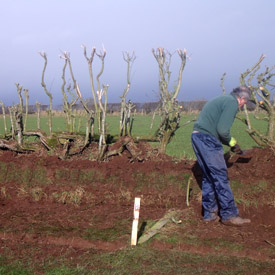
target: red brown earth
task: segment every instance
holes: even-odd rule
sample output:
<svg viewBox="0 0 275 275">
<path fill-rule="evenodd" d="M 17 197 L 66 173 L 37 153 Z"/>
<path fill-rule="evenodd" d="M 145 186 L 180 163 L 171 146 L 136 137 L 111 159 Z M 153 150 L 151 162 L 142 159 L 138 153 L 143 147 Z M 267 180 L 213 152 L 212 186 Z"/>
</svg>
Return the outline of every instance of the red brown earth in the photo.
<svg viewBox="0 0 275 275">
<path fill-rule="evenodd" d="M 91 161 L 87 159 L 90 150 L 86 151 L 85 156 L 79 156 L 69 160 L 60 160 L 43 152 L 24 155 L 20 155 L 7 151 L 0 151 L 1 176 L 0 185 L 1 190 L 0 243 L 0 253 L 20 259 L 30 256 L 35 263 L 51 257 L 58 257 L 62 255 L 76 265 L 79 257 L 85 257 L 87 251 L 98 253 L 106 251 L 115 251 L 129 246 L 133 213 L 133 202 L 135 197 L 141 196 L 140 224 L 160 219 L 169 209 L 180 209 L 182 224 L 169 224 L 163 228 L 163 234 L 170 234 L 170 229 L 178 235 L 179 239 L 187 240 L 191 236 L 200 236 L 200 243 L 195 245 L 187 241 L 180 241 L 176 243 L 169 243 L 155 237 L 148 245 L 160 250 L 169 250 L 174 248 L 200 254 L 218 253 L 231 256 L 244 257 L 259 261 L 275 262 L 275 153 L 270 149 L 253 149 L 244 157 L 235 156 L 228 160 L 228 174 L 230 181 L 242 186 L 234 192 L 241 215 L 252 220 L 251 224 L 243 227 L 233 227 L 224 225 L 218 222 L 204 223 L 201 218 L 200 191 L 199 187 L 200 171 L 194 161 L 177 160 L 165 155 L 159 155 L 145 144 L 140 144 L 144 154 L 144 161 L 130 161 L 130 157 L 126 151 L 120 156 L 116 156 L 105 162 Z M 190 197 L 190 207 L 186 206 L 186 186 L 188 178 L 185 174 L 194 176 L 191 185 L 193 190 Z M 39 168 L 46 173 L 40 177 L 31 173 L 27 180 L 23 178 L 25 171 L 38 171 Z M 95 234 L 104 231 L 108 237 L 89 237 L 89 228 Z M 15 173 L 16 170 L 20 171 L 21 178 L 17 180 L 8 173 Z M 229 243 L 241 244 L 242 249 L 231 249 Z M 113 237 L 112 230 L 117 228 L 122 233 Z M 78 194 L 81 199 L 73 201 L 72 194 Z M 47 183 L 38 182 L 42 177 Z M 222 246 L 219 240 L 227 244 Z M 214 245 L 208 245 L 209 240 Z M 172 185 L 170 179 L 174 180 Z"/>
</svg>

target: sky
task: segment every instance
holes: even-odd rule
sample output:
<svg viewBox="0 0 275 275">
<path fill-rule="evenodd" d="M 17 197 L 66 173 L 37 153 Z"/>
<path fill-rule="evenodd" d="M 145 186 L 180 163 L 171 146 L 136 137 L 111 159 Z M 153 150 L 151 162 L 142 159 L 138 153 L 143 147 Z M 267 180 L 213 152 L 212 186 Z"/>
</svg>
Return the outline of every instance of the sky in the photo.
<svg viewBox="0 0 275 275">
<path fill-rule="evenodd" d="M 75 76 L 84 98 L 92 98 L 87 60 L 83 56 L 82 44 L 86 45 L 89 56 L 93 46 L 100 52 L 103 46 L 106 50 L 105 67 L 101 80 L 102 84 L 109 85 L 107 102 L 120 102 L 120 97 L 127 83 L 126 79 L 127 65 L 123 59 L 122 53 L 127 51 L 136 55 L 131 74 L 131 86 L 127 98 L 135 102 L 149 102 L 158 100 L 158 84 L 159 78 L 158 65 L 151 50 L 163 47 L 173 54 L 170 70 L 172 71 L 170 89 L 177 82 L 180 60 L 176 53 L 177 49 L 187 50 L 188 58 L 182 76 L 182 84 L 178 99 L 184 101 L 204 99 L 208 100 L 222 94 L 221 77 L 226 72 L 224 85 L 227 93 L 239 84 L 240 74 L 255 64 L 263 52 L 266 56 L 261 67 L 275 65 L 275 36 L 274 32 L 275 22 L 275 1 L 269 0 L 140 0 L 0 0 L 0 98 L 6 105 L 17 104 L 19 100 L 15 83 L 19 83 L 25 89 L 29 89 L 30 105 L 37 101 L 43 104 L 48 104 L 49 100 L 41 85 L 41 77 L 45 60 L 37 53 L 43 51 L 47 53 L 48 63 L 45 74 L 45 83 L 52 94 L 54 106 L 62 103 L 61 79 L 64 62 L 59 56 L 65 51 L 69 51 Z M 99 71 L 99 61 L 96 57 L 92 66 L 95 76 Z M 67 70 L 66 75 L 67 83 L 71 79 Z"/>
</svg>

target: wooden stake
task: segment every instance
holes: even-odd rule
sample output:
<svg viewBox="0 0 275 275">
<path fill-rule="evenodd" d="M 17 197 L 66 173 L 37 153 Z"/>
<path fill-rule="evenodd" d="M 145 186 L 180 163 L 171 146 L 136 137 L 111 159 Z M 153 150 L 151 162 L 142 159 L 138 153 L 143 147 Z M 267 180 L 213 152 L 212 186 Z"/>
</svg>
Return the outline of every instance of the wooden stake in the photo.
<svg viewBox="0 0 275 275">
<path fill-rule="evenodd" d="M 138 226 L 139 217 L 140 207 L 140 198 L 137 198 L 136 196 L 134 203 L 134 217 L 132 227 L 131 241 L 131 245 L 134 246 L 137 244 L 137 240 Z"/>
</svg>

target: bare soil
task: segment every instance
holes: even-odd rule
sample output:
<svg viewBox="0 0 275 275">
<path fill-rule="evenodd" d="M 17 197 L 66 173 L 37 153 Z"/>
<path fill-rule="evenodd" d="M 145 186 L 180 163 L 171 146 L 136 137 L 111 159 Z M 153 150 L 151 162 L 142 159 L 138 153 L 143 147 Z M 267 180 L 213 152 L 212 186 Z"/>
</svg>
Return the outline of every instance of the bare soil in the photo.
<svg viewBox="0 0 275 275">
<path fill-rule="evenodd" d="M 200 171 L 195 161 L 185 160 L 176 160 L 171 157 L 159 154 L 144 143 L 140 143 L 139 148 L 144 153 L 143 161 L 132 160 L 127 151 L 104 162 L 90 161 L 88 158 L 93 148 L 86 150 L 84 155 L 65 160 L 47 155 L 44 150 L 31 154 L 17 154 L 7 151 L 0 151 L 1 176 L 0 183 L 1 192 L 0 203 L 0 253 L 13 260 L 29 258 L 34 262 L 42 262 L 47 259 L 61 256 L 77 266 L 79 259 L 87 257 L 87 251 L 93 251 L 93 253 L 114 252 L 130 246 L 130 238 L 133 214 L 134 197 L 141 196 L 140 227 L 162 218 L 169 209 L 178 209 L 182 211 L 180 224 L 169 223 L 164 227 L 160 237 L 151 239 L 147 246 L 163 251 L 177 249 L 203 255 L 218 253 L 229 256 L 243 257 L 261 262 L 275 263 L 275 155 L 273 150 L 254 148 L 244 157 L 233 156 L 228 161 L 228 174 L 241 215 L 252 220 L 251 224 L 241 227 L 226 226 L 219 222 L 204 223 L 201 216 Z M 191 184 L 190 207 L 186 203 L 186 188 L 189 175 L 193 177 Z M 169 241 L 170 234 L 176 234 L 177 242 Z"/>
</svg>

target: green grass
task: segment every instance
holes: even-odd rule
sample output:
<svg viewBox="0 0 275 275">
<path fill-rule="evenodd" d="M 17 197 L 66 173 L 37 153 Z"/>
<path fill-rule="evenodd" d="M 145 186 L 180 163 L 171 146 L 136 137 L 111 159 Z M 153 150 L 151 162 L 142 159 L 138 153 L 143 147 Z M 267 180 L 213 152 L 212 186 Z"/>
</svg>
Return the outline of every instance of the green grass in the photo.
<svg viewBox="0 0 275 275">
<path fill-rule="evenodd" d="M 12 263 L 6 263 L 7 259 L 5 257 L 1 256 L 0 257 L 0 274 L 13 275 L 29 275 L 33 274 L 32 270 L 29 268 L 27 268 L 25 267 L 25 263 L 19 261 L 15 261 Z"/>
<path fill-rule="evenodd" d="M 135 185 L 135 191 L 141 191 L 145 186 L 145 189 L 148 185 L 148 183 L 150 183 L 150 187 L 155 189 L 156 190 L 160 191 L 160 194 L 168 188 L 172 186 L 177 189 L 181 191 L 186 189 L 186 185 L 188 180 L 190 176 L 190 174 L 181 173 L 176 175 L 174 174 L 165 174 L 157 172 L 145 173 L 144 173 L 140 171 L 135 171 L 137 172 L 132 173 L 132 178 L 134 179 Z"/>
<path fill-rule="evenodd" d="M 92 241 L 97 240 L 105 241 L 107 242 L 111 242 L 117 240 L 126 235 L 131 231 L 131 220 L 129 219 L 122 219 L 115 224 L 110 227 L 106 228 L 100 228 L 92 227 L 87 229 L 83 237 L 84 239 Z M 129 234 L 129 238 L 130 240 L 130 236 Z"/>
<path fill-rule="evenodd" d="M 179 128 L 167 148 L 167 154 L 179 158 L 195 159 L 195 157 L 190 140 L 193 127 L 193 122 L 189 124 Z M 153 125 L 152 130 L 150 129 L 152 121 L 152 115 L 135 115 L 132 133 L 134 137 L 147 137 L 154 133 L 160 122 L 160 117 L 156 115 Z M 245 132 L 246 125 L 236 118 L 231 130 L 231 134 L 238 140 L 238 142 L 243 149 L 248 149 L 257 146 L 250 136 Z M 107 118 L 107 133 L 114 136 L 118 136 L 119 122 L 119 116 L 109 115 Z M 53 131 L 55 132 L 66 131 L 66 121 L 64 117 L 58 116 L 53 116 Z M 267 122 L 258 120 L 251 115 L 251 122 L 254 127 L 264 133 L 266 132 L 267 126 Z M 36 129 L 36 115 L 29 115 L 27 123 L 27 130 Z M 182 114 L 180 125 L 183 125 L 184 123 L 197 117 L 197 115 L 189 114 Z M 48 132 L 47 117 L 41 117 L 41 127 L 43 131 Z M 3 118 L 0 116 L 0 135 L 4 133 L 4 127 Z M 83 122 L 82 123 L 80 129 L 81 134 L 85 134 L 85 127 L 84 118 L 82 117 Z M 7 117 L 8 130 L 10 127 L 10 122 L 8 116 Z M 228 147 L 224 146 L 225 151 L 228 151 Z M 157 146 L 158 142 L 153 144 Z M 76 124 L 78 125 L 78 117 Z"/>
<path fill-rule="evenodd" d="M 274 198 L 273 194 L 274 186 L 266 181 L 259 179 L 259 181 L 250 182 L 247 186 L 247 184 L 243 184 L 239 181 L 233 180 L 232 179 L 230 183 L 233 193 L 235 194 L 234 197 L 235 201 L 237 204 L 241 204 L 248 207 L 251 206 L 257 207 L 260 205 L 264 204 L 269 205 L 273 205 L 274 203 Z M 261 199 L 260 200 L 257 198 L 261 197 Z M 264 200 L 263 198 L 264 195 Z"/>
<path fill-rule="evenodd" d="M 22 262 L 18 261 L 14 263 L 10 263 L 9 259 L 2 256 L 0 263 L 0 274 L 34 274 L 34 270 L 39 271 L 39 274 L 106 274 L 199 274 L 249 274 L 246 272 L 257 274 L 272 274 L 272 269 L 274 272 L 274 266 L 272 263 L 255 261 L 244 258 L 239 258 L 231 256 L 227 256 L 210 254 L 195 254 L 175 249 L 167 251 L 163 251 L 150 248 L 146 246 L 130 247 L 115 252 L 101 253 L 95 253 L 91 250 L 90 252 L 75 258 L 70 261 L 66 260 L 60 256 L 54 259 L 50 258 L 36 263 L 31 263 L 22 259 Z M 77 263 L 73 265 L 72 262 Z"/>
<path fill-rule="evenodd" d="M 171 234 L 168 236 L 159 236 L 159 239 L 166 242 L 166 243 L 179 244 L 187 244 L 191 245 L 195 247 L 200 247 L 202 246 L 211 248 L 218 252 L 225 249 L 229 251 L 240 251 L 244 249 L 244 246 L 238 243 L 238 242 L 226 240 L 222 238 L 208 238 L 204 239 L 197 235 L 197 234 L 193 232 L 187 234 L 183 237 L 175 233 Z"/>
</svg>

